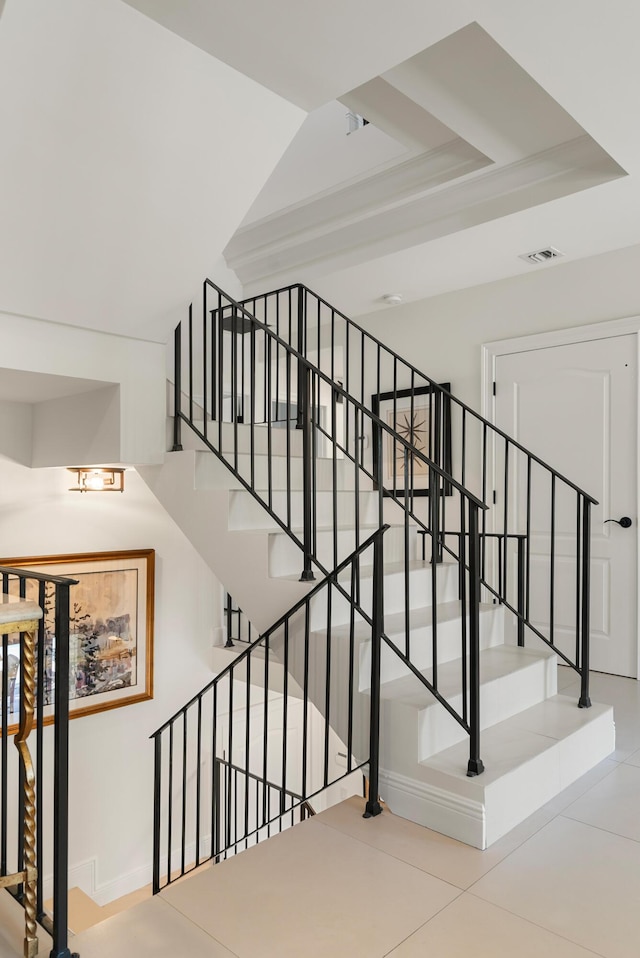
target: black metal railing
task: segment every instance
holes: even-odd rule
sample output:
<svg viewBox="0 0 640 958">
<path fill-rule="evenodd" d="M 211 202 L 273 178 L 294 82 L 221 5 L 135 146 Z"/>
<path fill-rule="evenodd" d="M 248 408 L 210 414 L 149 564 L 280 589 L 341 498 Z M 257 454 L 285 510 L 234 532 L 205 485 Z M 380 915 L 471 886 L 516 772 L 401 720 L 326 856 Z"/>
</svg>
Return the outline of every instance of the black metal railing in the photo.
<svg viewBox="0 0 640 958">
<path fill-rule="evenodd" d="M 260 839 L 320 788 L 329 785 L 329 742 L 332 734 L 346 744 L 347 772 L 368 764 L 370 779 L 366 816 L 378 814 L 379 721 L 383 660 L 398 662 L 429 690 L 469 736 L 468 776 L 483 773 L 480 744 L 480 614 L 482 601 L 499 604 L 510 613 L 517 644 L 524 645 L 526 634 L 538 637 L 582 675 L 579 705 L 588 708 L 590 515 L 594 499 L 453 396 L 448 384 L 435 383 L 303 286 L 292 286 L 238 304 L 208 279 L 204 282 L 202 315 L 193 314 L 175 330 L 174 449 L 179 451 L 184 422 L 233 473 L 243 492 L 257 499 L 294 547 L 279 549 L 280 575 L 300 571 L 303 582 L 324 575 L 323 581 L 156 733 L 154 891 L 208 859 L 216 859 Z M 556 623 L 556 594 L 571 591 L 557 573 L 556 551 L 559 534 L 566 536 L 567 496 L 574 505 L 572 623 Z M 291 762 L 287 730 L 291 687 L 297 684 L 304 724 L 314 706 L 324 745 L 311 763 L 307 723 L 297 764 Z M 273 688 L 269 662 L 280 663 L 282 715 L 271 756 L 268 731 Z M 250 720 L 258 705 L 262 740 L 253 742 Z M 336 708 L 336 676 L 340 676 L 347 704 Z M 365 696 L 369 705 L 366 723 L 353 719 Z M 262 699 L 254 700 L 255 670 L 262 671 Z M 233 710 L 233 696 L 241 695 L 245 707 Z M 440 682 L 443 663 L 448 663 L 446 682 Z M 208 759 L 202 753 L 211 728 Z M 366 746 L 360 730 L 369 729 Z"/>
<path fill-rule="evenodd" d="M 2 636 L 0 847 L 0 878 L 28 869 L 35 873 L 33 898 L 25 889 L 26 881 L 9 888 L 16 898 L 52 936 L 51 958 L 71 958 L 68 943 L 68 851 L 69 829 L 68 805 L 69 791 L 69 590 L 76 580 L 8 567 L 0 567 L 2 593 L 36 604 L 43 613 L 32 636 L 29 631 L 11 632 Z M 29 755 L 10 753 L 8 745 L 12 732 L 29 731 L 33 725 L 33 735 L 25 740 Z M 45 910 L 45 875 L 52 875 L 53 910 L 50 916 Z M 33 789 L 33 807 L 31 811 L 26 785 Z M 27 693 L 30 685 L 32 689 L 31 702 Z M 25 834 L 25 819 L 29 825 Z"/>
<path fill-rule="evenodd" d="M 384 628 L 385 642 L 469 734 L 471 746 L 468 772 L 475 775 L 482 765 L 478 751 L 479 731 L 472 733 L 479 693 L 479 671 L 466 668 L 474 655 L 477 660 L 480 638 L 478 568 L 468 536 L 462 536 L 459 556 L 445 543 L 443 503 L 446 491 L 455 491 L 460 529 L 477 531 L 484 504 L 397 429 L 350 395 L 344 388 L 207 280 L 204 286 L 204 306 L 201 320 L 190 309 L 188 325 L 178 327 L 175 334 L 174 449 L 181 448 L 180 425 L 184 420 L 302 551 L 302 580 L 313 580 L 315 570 L 326 576 L 373 531 L 387 521 L 392 527 L 386 541 L 387 560 L 395 566 L 395 574 L 384 581 L 386 612 L 403 612 L 402 629 Z M 456 649 L 459 660 L 459 692 L 446 694 L 439 688 L 438 668 L 443 656 L 439 642 L 440 612 L 438 601 L 431 602 L 428 646 L 414 634 L 414 609 L 438 594 L 438 560 L 443 552 L 456 561 L 464 587 L 456 597 L 463 629 Z M 419 561 L 415 529 L 422 529 L 429 538 L 434 563 Z M 351 442 L 345 432 L 347 423 L 352 422 L 352 436 L 373 435 L 376 457 L 364 455 L 362 442 Z M 419 472 L 432 494 L 426 499 L 417 495 L 415 478 Z M 386 474 L 402 477 L 402 485 L 386 485 Z M 289 561 L 298 564 L 301 553 L 295 548 Z M 363 580 L 366 589 L 371 590 L 370 570 Z M 419 505 L 428 504 L 427 516 L 421 515 Z"/>
<path fill-rule="evenodd" d="M 257 634 L 255 628 L 245 614 L 235 602 L 229 592 L 225 593 L 224 607 L 225 629 L 226 637 L 225 648 L 233 648 L 236 643 L 247 644 L 251 644 Z"/>
<path fill-rule="evenodd" d="M 358 769 L 368 765 L 372 795 L 377 795 L 377 752 L 379 709 L 379 667 L 382 615 L 381 590 L 384 525 L 238 656 L 234 661 L 155 732 L 153 893 L 208 861 L 217 862 L 308 816 L 309 799 Z M 372 551 L 378 586 L 364 606 L 357 598 L 361 557 Z M 366 690 L 359 692 L 357 664 L 363 632 L 374 649 Z M 349 603 L 350 615 L 346 627 L 339 613 L 339 602 Z M 378 812 L 377 801 L 368 801 L 369 815 Z"/>
<path fill-rule="evenodd" d="M 515 616 L 518 635 L 536 636 L 581 675 L 580 707 L 589 707 L 590 551 L 592 508 L 599 503 L 578 485 L 450 393 L 448 384 L 439 384 L 303 285 L 297 284 L 244 300 L 243 307 L 308 359 L 331 380 L 338 381 L 356 401 L 346 408 L 344 422 L 345 445 L 351 449 L 360 439 L 363 424 L 372 444 L 371 469 L 395 490 L 403 483 L 394 464 L 385 477 L 376 461 L 375 421 L 356 414 L 359 407 L 379 414 L 383 408 L 394 426 L 408 424 L 413 438 L 415 414 L 424 415 L 429 428 L 421 434 L 427 456 L 453 475 L 459 484 L 489 506 L 480 517 L 480 556 L 483 597 L 500 602 Z M 457 516 L 455 489 L 446 486 L 438 491 L 439 525 L 428 514 L 435 509 L 433 500 L 418 510 L 439 541 L 443 528 L 465 531 Z M 414 472 L 410 483 L 413 496 L 422 495 L 426 478 Z M 445 550 L 456 561 L 456 550 Z"/>
</svg>

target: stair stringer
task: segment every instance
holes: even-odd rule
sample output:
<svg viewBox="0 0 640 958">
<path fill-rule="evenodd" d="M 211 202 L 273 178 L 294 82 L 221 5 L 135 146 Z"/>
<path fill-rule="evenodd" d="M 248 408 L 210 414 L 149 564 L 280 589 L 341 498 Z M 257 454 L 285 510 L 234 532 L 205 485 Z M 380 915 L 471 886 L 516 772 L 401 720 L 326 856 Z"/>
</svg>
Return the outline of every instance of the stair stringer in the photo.
<svg viewBox="0 0 640 958">
<path fill-rule="evenodd" d="M 158 500 L 259 631 L 264 631 L 299 600 L 313 584 L 282 578 L 272 578 L 269 574 L 269 531 L 233 531 L 228 528 L 229 508 L 229 490 L 239 487 L 231 472 L 211 454 L 210 470 L 215 470 L 219 488 L 196 489 L 195 477 L 198 452 L 194 450 L 166 453 L 163 465 L 138 467 L 139 473 Z"/>
</svg>

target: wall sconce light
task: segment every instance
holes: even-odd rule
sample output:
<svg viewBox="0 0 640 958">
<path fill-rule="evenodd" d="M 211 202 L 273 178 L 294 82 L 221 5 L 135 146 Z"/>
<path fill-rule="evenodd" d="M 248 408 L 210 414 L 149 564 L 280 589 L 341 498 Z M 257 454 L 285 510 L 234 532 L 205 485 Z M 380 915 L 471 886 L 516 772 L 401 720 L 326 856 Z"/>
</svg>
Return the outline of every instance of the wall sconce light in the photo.
<svg viewBox="0 0 640 958">
<path fill-rule="evenodd" d="M 124 469 L 118 468 L 73 467 L 67 470 L 75 474 L 75 485 L 69 487 L 69 491 L 77 491 L 81 492 L 96 491 L 104 492 L 109 491 L 124 492 Z"/>
</svg>

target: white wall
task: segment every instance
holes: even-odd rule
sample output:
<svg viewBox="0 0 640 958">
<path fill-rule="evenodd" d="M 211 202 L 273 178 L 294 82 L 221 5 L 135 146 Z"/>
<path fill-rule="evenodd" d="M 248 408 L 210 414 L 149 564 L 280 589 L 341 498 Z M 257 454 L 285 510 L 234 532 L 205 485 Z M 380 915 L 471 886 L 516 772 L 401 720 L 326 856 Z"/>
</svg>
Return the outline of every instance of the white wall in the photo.
<svg viewBox="0 0 640 958">
<path fill-rule="evenodd" d="M 94 462 L 154 463 L 162 461 L 166 443 L 166 351 L 164 346 L 138 340 L 0 312 L 0 337 L 3 345 L 0 363 L 6 369 L 44 373 L 114 384 L 119 387 L 119 456 L 101 455 L 95 450 Z M 41 465 L 52 465 L 67 461 L 69 465 L 76 464 L 77 444 L 73 436 L 74 414 L 61 418 L 57 425 L 49 420 L 49 433 L 39 452 L 35 450 L 34 461 Z M 0 454 L 5 452 L 4 443 L 9 442 L 10 422 L 6 419 L 0 438 Z M 107 451 L 113 451 L 113 435 L 111 430 L 105 435 Z M 75 396 L 74 403 L 82 402 L 81 397 Z M 34 420 L 34 438 L 38 432 Z"/>
<path fill-rule="evenodd" d="M 0 401 L 0 456 L 4 455 L 25 465 L 30 465 L 32 457 L 32 432 L 33 406 L 29 403 L 22 402 Z"/>
<path fill-rule="evenodd" d="M 0 126 L 4 143 L 0 156 L 0 224 L 0 310 L 165 342 L 197 285 L 211 269 L 304 118 L 305 112 L 124 4 L 108 0 L 7 0 L 0 25 Z"/>
<path fill-rule="evenodd" d="M 34 404 L 33 411 L 33 453 L 31 465 L 37 467 L 53 465 L 111 463 L 120 461 L 120 407 L 118 386 L 109 386 L 83 394 L 59 398 Z"/>
<path fill-rule="evenodd" d="M 73 720 L 70 726 L 70 794 L 71 808 L 70 853 L 71 881 L 103 903 L 150 881 L 152 852 L 153 776 L 153 746 L 147 737 L 212 677 L 213 628 L 221 624 L 221 587 L 209 569 L 135 472 L 127 470 L 123 495 L 82 495 L 68 492 L 68 474 L 60 469 L 33 470 L 0 459 L 0 557 L 153 548 L 156 552 L 155 648 L 154 663 L 155 692 L 153 700 Z"/>
<path fill-rule="evenodd" d="M 640 313 L 640 245 L 596 257 L 548 266 L 531 267 L 531 273 L 502 281 L 462 290 L 359 317 L 357 322 L 436 381 L 450 381 L 455 395 L 479 411 L 481 382 L 480 346 L 486 342 L 625 317 Z"/>
</svg>

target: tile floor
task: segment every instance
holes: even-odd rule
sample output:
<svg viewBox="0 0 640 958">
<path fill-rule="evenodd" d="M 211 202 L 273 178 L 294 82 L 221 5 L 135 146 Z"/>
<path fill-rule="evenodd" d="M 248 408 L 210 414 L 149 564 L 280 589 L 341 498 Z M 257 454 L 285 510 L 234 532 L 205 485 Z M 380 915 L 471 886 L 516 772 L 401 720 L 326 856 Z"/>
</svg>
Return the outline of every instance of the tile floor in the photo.
<svg viewBox="0 0 640 958">
<path fill-rule="evenodd" d="M 387 813 L 370 822 L 361 819 L 362 801 L 354 798 L 216 868 L 208 869 L 157 896 L 78 935 L 72 942 L 83 958 L 175 958 L 266 958 L 288 956 L 346 958 L 417 958 L 429 954 L 444 958 L 590 958 L 636 958 L 640 953 L 640 682 L 594 674 L 592 699 L 615 705 L 617 752 L 483 853 Z M 567 692 L 577 691 L 577 683 L 561 669 L 560 683 Z"/>
</svg>

